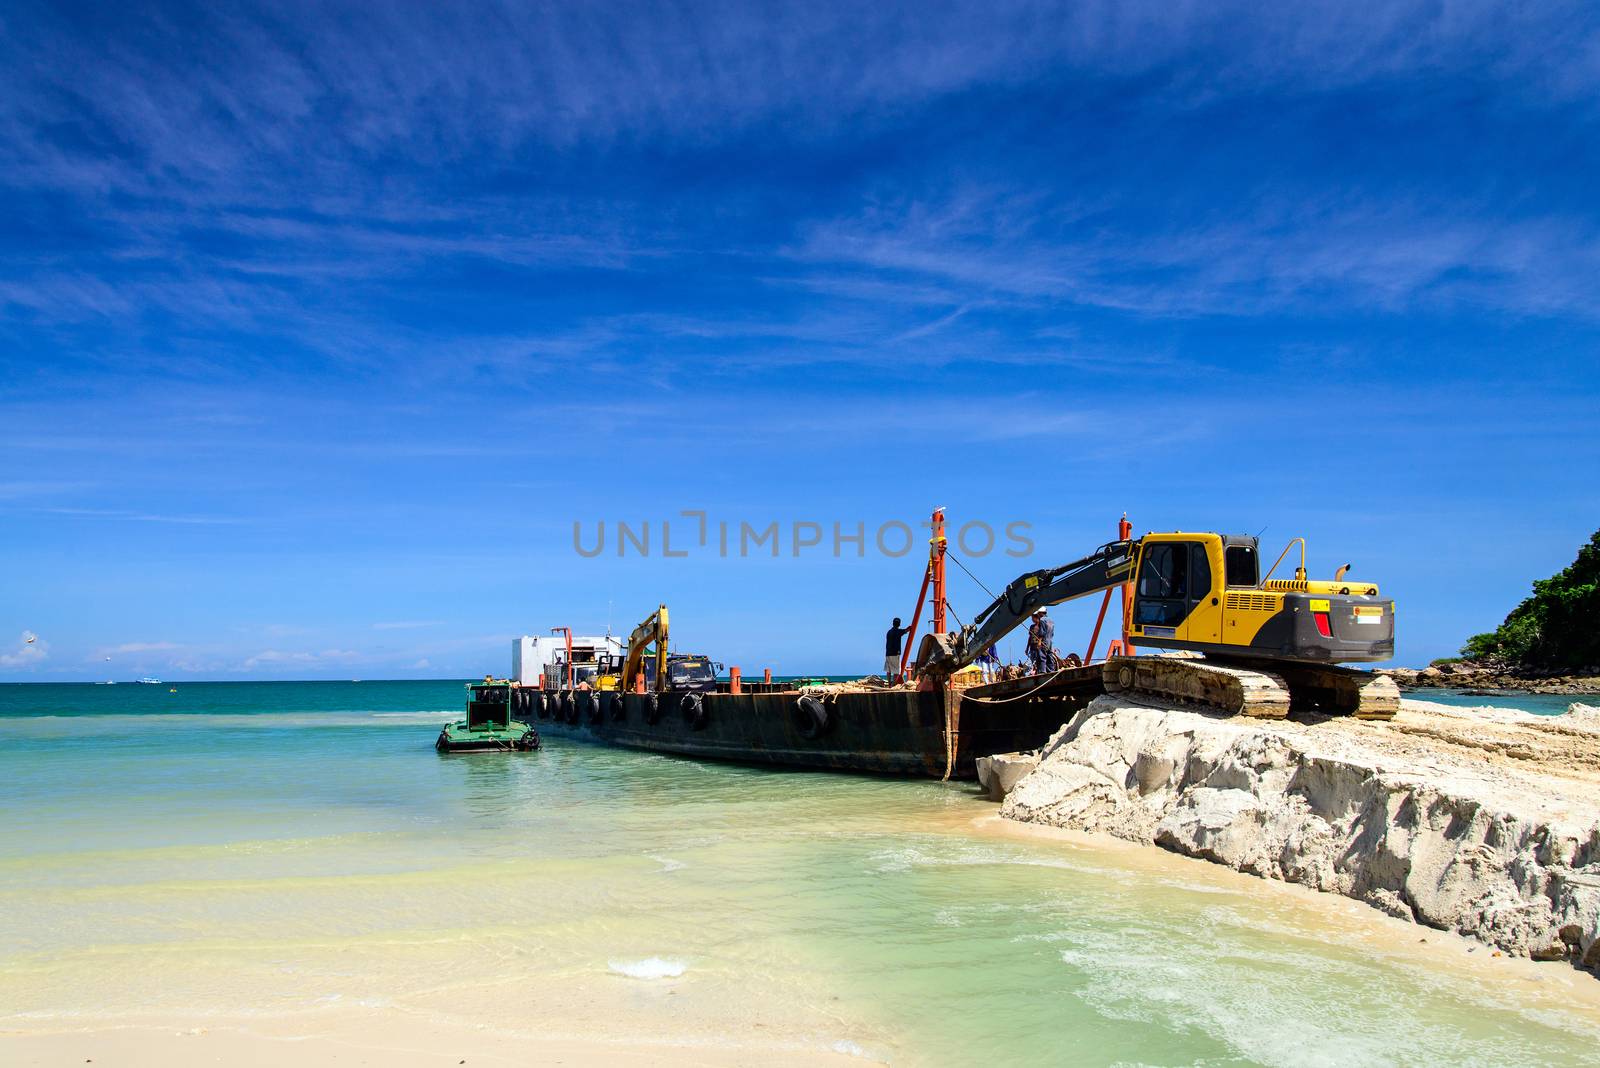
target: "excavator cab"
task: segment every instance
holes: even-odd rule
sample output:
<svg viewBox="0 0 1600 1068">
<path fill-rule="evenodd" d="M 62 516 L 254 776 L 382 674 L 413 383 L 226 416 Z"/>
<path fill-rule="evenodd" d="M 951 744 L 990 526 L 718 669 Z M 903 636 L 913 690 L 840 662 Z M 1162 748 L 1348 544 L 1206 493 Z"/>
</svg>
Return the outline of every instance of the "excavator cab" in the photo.
<svg viewBox="0 0 1600 1068">
<path fill-rule="evenodd" d="M 1138 564 L 1133 623 L 1142 631 L 1182 641 L 1217 641 L 1216 613 L 1208 610 L 1217 605 L 1213 587 L 1213 570 L 1207 545 L 1200 541 L 1176 540 L 1145 545 Z"/>
<path fill-rule="evenodd" d="M 1136 646 L 1183 649 L 1217 655 L 1330 663 L 1390 660 L 1394 649 L 1394 601 L 1380 597 L 1377 584 L 1339 578 L 1333 581 L 1307 580 L 1303 562 L 1294 579 L 1261 580 L 1257 540 L 1250 536 L 1176 532 L 1148 534 L 1140 541 L 1129 637 Z"/>
</svg>

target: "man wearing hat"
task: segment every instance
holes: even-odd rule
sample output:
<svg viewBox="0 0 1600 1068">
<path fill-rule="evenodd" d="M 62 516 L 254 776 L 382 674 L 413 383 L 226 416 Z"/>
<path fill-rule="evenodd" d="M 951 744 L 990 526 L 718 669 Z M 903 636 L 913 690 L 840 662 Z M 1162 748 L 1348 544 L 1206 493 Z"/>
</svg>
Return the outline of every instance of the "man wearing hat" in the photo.
<svg viewBox="0 0 1600 1068">
<path fill-rule="evenodd" d="M 1042 607 L 1034 611 L 1028 633 L 1027 644 L 1027 651 L 1035 673 L 1041 674 L 1055 669 L 1056 663 L 1053 648 L 1053 625 L 1048 619 L 1046 609 Z"/>
</svg>

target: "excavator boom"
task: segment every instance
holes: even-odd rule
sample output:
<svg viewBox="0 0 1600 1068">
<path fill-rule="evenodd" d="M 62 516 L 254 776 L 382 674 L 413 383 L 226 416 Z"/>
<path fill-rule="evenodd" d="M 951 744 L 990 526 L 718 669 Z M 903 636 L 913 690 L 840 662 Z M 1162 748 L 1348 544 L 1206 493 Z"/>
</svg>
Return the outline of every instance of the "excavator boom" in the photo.
<svg viewBox="0 0 1600 1068">
<path fill-rule="evenodd" d="M 1131 579 L 1139 542 L 1121 541 L 1105 544 L 1089 556 L 1061 566 L 1029 572 L 1012 581 L 1001 594 L 960 631 L 925 635 L 918 649 L 915 671 L 947 676 L 970 664 L 1038 610 L 1115 587 Z"/>
</svg>

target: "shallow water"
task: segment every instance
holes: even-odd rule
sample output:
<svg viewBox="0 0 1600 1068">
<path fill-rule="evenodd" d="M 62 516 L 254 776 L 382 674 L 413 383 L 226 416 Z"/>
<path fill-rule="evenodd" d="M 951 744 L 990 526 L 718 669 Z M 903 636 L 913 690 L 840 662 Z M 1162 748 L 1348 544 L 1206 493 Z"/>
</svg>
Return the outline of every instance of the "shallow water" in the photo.
<svg viewBox="0 0 1600 1068">
<path fill-rule="evenodd" d="M 1405 692 L 1404 697 L 1460 707 L 1475 707 L 1490 706 L 1515 709 L 1541 715 L 1559 715 L 1565 713 L 1573 703 L 1600 704 L 1600 697 L 1506 692 L 1472 692 L 1460 690 L 1428 688 Z"/>
<path fill-rule="evenodd" d="M 1152 850 L 987 833 L 973 823 L 994 810 L 962 786 L 712 765 L 550 739 L 542 753 L 439 756 L 430 749 L 438 725 L 462 703 L 462 684 L 377 682 L 93 687 L 0 685 L 0 1026 L 45 1027 L 92 1019 L 300 1012 L 354 1004 L 539 1025 L 545 1032 L 680 1033 L 691 1040 L 777 1041 L 901 1064 L 1590 1063 L 1599 1015 L 1594 980 L 1563 967 L 1490 960 L 1437 933 L 1384 920 L 1354 903 L 1271 885 Z"/>
</svg>

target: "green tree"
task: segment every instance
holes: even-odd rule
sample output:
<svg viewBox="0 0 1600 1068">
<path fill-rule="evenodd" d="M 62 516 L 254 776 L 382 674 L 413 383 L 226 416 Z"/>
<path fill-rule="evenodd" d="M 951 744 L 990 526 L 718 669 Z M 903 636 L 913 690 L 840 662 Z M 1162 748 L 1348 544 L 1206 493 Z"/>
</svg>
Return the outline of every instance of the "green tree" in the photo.
<svg viewBox="0 0 1600 1068">
<path fill-rule="evenodd" d="M 1556 575 L 1533 583 L 1533 595 L 1514 608 L 1496 631 L 1471 637 L 1462 649 L 1463 655 L 1473 660 L 1494 659 L 1515 667 L 1553 671 L 1571 671 L 1600 665 L 1600 530 L 1579 551 L 1574 563 Z"/>
</svg>

